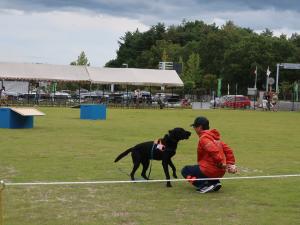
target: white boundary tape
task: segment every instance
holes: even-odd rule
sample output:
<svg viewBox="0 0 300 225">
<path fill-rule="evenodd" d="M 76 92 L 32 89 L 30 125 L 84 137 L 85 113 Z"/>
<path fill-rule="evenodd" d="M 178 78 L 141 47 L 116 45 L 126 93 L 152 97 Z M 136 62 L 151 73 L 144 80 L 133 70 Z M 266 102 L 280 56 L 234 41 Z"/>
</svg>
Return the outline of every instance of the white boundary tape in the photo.
<svg viewBox="0 0 300 225">
<path fill-rule="evenodd" d="M 15 183 L 9 182 L 5 183 L 2 181 L 0 182 L 6 186 L 29 186 L 50 185 L 75 185 L 96 184 L 110 184 L 131 183 L 144 183 L 165 182 L 169 181 L 174 182 L 178 182 L 192 180 L 194 181 L 199 180 L 231 180 L 252 179 L 258 179 L 277 178 L 296 177 L 300 177 L 300 174 L 289 174 L 287 175 L 275 175 L 257 176 L 253 176 L 233 177 L 211 178 L 188 179 L 172 179 L 168 180 L 162 179 L 164 180 L 139 180 L 131 181 L 133 180 L 125 181 L 95 181 L 75 182 L 41 182 L 21 183 Z"/>
</svg>

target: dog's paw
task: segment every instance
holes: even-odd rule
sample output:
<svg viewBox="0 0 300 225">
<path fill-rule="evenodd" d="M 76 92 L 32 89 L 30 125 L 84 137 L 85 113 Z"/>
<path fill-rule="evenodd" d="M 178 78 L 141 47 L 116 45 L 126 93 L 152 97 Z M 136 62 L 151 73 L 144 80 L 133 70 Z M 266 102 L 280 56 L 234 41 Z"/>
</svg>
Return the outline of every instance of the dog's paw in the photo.
<svg viewBox="0 0 300 225">
<path fill-rule="evenodd" d="M 171 183 L 167 182 L 166 187 L 172 187 Z"/>
<path fill-rule="evenodd" d="M 147 175 L 142 175 L 142 176 L 145 180 L 149 180 L 149 177 L 145 176 Z"/>
<path fill-rule="evenodd" d="M 178 178 L 176 173 L 173 173 L 173 177 L 177 179 Z"/>
</svg>

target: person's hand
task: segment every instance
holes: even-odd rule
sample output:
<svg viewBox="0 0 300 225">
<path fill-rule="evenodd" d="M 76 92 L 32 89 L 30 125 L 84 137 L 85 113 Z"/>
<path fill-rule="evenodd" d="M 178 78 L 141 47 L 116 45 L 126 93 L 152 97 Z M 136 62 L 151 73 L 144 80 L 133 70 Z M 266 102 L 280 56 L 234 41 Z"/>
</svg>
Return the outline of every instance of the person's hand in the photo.
<svg viewBox="0 0 300 225">
<path fill-rule="evenodd" d="M 227 172 L 230 173 L 235 174 L 237 171 L 237 167 L 235 165 L 227 164 L 226 167 Z"/>
<path fill-rule="evenodd" d="M 222 163 L 218 163 L 217 166 L 218 168 L 223 169 L 227 169 L 227 165 Z"/>
</svg>

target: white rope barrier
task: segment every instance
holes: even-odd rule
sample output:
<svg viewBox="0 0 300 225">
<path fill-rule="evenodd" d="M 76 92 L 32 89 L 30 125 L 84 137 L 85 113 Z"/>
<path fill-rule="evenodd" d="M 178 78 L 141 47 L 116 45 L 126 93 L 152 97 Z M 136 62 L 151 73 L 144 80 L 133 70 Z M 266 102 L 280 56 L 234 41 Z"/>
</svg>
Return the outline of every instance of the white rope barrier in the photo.
<svg viewBox="0 0 300 225">
<path fill-rule="evenodd" d="M 50 185 L 76 185 L 97 184 L 110 184 L 131 183 L 150 183 L 161 182 L 165 182 L 169 181 L 174 182 L 188 181 L 190 180 L 194 181 L 205 180 L 232 180 L 253 179 L 260 179 L 277 178 L 298 177 L 300 177 L 300 174 L 289 174 L 287 175 L 276 175 L 256 176 L 252 176 L 232 177 L 212 178 L 208 178 L 188 179 L 173 179 L 165 180 L 167 179 L 157 180 L 133 180 L 135 181 L 129 180 L 125 181 L 119 180 L 120 181 L 115 180 L 109 181 L 89 181 L 79 182 L 81 181 L 75 182 L 36 182 L 18 183 L 8 182 L 6 183 L 2 181 L 0 182 L 6 186 L 29 186 Z"/>
</svg>

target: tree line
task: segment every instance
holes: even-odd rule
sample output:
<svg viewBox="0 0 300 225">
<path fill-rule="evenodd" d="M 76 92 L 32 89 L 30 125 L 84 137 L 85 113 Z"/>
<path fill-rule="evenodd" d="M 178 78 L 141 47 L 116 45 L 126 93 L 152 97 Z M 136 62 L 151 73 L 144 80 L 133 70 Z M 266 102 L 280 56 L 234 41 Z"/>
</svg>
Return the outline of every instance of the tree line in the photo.
<svg viewBox="0 0 300 225">
<path fill-rule="evenodd" d="M 296 33 L 288 37 L 284 33 L 278 37 L 273 35 L 272 31 L 266 28 L 263 32 L 259 34 L 248 28 L 243 28 L 235 25 L 232 21 L 228 21 L 225 25 L 219 27 L 214 24 L 207 24 L 202 21 L 184 21 L 179 25 L 174 25 L 167 27 L 162 23 L 153 26 L 147 31 L 141 33 L 138 29 L 133 32 L 126 32 L 119 40 L 119 46 L 116 59 L 113 59 L 106 63 L 105 67 L 122 67 L 123 63 L 133 68 L 157 68 L 160 61 L 168 61 L 180 66 L 181 69 L 179 74 L 185 85 L 185 91 L 198 90 L 206 91 L 206 93 L 216 89 L 217 81 L 218 77 L 222 79 L 222 92 L 227 92 L 228 83 L 232 93 L 237 84 L 240 93 L 246 93 L 248 87 L 253 87 L 255 78 L 254 72 L 257 67 L 257 85 L 258 89 L 263 90 L 266 84 L 266 71 L 268 66 L 272 72 L 271 76 L 276 77 L 276 63 L 300 63 L 300 35 Z M 290 87 L 293 82 L 300 79 L 300 71 L 294 70 L 280 71 L 280 87 L 282 90 Z"/>
</svg>

